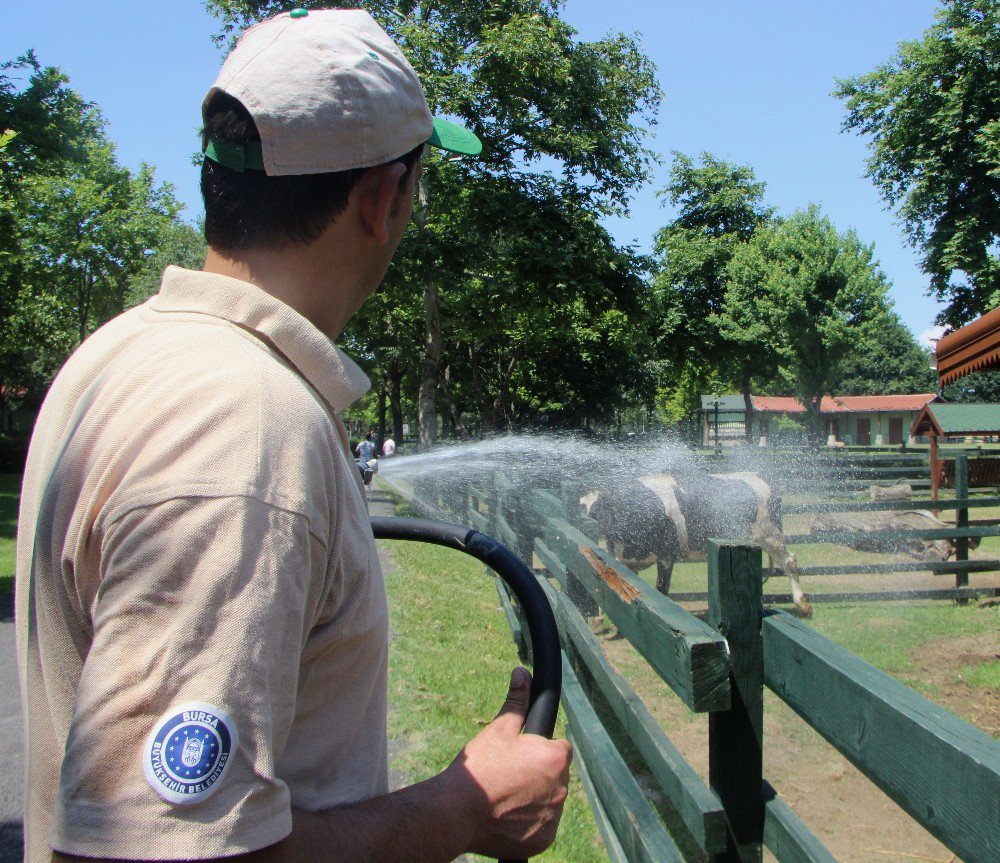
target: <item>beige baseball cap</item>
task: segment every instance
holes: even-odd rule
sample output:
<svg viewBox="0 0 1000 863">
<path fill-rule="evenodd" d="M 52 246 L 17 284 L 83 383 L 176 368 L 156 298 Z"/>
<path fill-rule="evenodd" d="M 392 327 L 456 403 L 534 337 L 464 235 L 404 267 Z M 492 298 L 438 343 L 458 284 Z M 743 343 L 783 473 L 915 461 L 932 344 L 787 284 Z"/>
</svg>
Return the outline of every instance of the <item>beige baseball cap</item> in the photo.
<svg viewBox="0 0 1000 863">
<path fill-rule="evenodd" d="M 431 115 L 417 74 L 387 33 L 365 11 L 358 9 L 330 10 L 295 10 L 275 16 L 246 30 L 226 60 L 203 105 L 203 109 L 215 91 L 222 91 L 239 100 L 251 114 L 260 135 L 260 144 L 238 144 L 213 140 L 206 142 L 206 157 L 236 170 L 263 170 L 270 176 L 334 172 L 385 164 L 425 143 L 462 155 L 478 155 L 483 147 L 475 134 L 459 125 Z"/>
</svg>

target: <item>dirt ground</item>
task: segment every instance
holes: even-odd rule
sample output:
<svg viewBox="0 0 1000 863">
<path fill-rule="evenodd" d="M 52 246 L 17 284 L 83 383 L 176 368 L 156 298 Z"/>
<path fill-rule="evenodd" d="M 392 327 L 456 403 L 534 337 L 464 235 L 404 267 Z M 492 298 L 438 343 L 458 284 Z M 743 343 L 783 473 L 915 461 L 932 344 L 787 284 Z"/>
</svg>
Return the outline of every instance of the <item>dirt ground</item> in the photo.
<svg viewBox="0 0 1000 863">
<path fill-rule="evenodd" d="M 769 691 L 765 691 L 764 776 L 840 862 L 858 863 L 962 863 L 958 858 L 931 836 Z M 1000 738 L 1000 693 L 974 688 L 962 681 L 958 669 L 1000 658 L 1000 635 L 988 635 L 927 643 L 911 654 L 913 678 L 936 684 L 942 694 L 934 700 L 991 734 Z M 645 702 L 691 765 L 707 780 L 707 717 L 693 714 L 664 686 L 661 691 L 642 693 Z M 637 679 L 629 670 L 642 661 L 625 639 L 616 638 L 612 627 L 597 628 L 610 660 L 633 681 Z M 775 859 L 765 850 L 765 861 Z"/>
</svg>

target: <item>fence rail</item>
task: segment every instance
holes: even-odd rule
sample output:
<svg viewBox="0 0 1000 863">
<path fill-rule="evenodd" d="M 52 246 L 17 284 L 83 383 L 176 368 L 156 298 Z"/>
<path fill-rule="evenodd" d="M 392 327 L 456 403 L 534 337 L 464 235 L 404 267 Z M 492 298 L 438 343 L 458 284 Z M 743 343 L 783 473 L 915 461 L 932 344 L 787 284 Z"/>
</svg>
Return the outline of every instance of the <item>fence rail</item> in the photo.
<svg viewBox="0 0 1000 863">
<path fill-rule="evenodd" d="M 994 739 L 865 662 L 784 612 L 775 612 L 763 619 L 764 682 L 809 724 L 940 841 L 965 860 L 1000 860 L 1000 745 Z"/>
<path fill-rule="evenodd" d="M 704 622 L 661 595 L 608 554 L 583 530 L 572 487 L 534 491 L 529 500 L 511 499 L 512 487 L 499 476 L 458 492 L 428 485 L 429 511 L 463 518 L 508 544 L 533 563 L 556 614 L 564 655 L 563 703 L 583 785 L 611 860 L 620 863 L 685 860 L 685 847 L 715 863 L 761 861 L 764 846 L 782 863 L 830 863 L 834 856 L 764 779 L 763 695 L 765 686 L 781 698 L 919 823 L 967 863 L 992 863 L 1000 857 L 1000 743 L 848 652 L 787 613 L 764 610 L 762 551 L 753 545 L 711 540 L 708 561 L 708 620 Z M 693 710 L 707 713 L 709 777 L 707 784 L 679 752 L 630 681 L 615 667 L 585 617 L 599 606 L 660 678 Z M 684 837 L 669 831 L 630 759 L 636 759 L 669 803 Z M 523 657 L 531 654 L 517 606 L 498 579 L 501 600 Z M 976 595 L 970 588 L 954 589 L 954 595 Z M 968 570 L 981 562 L 965 561 Z"/>
<path fill-rule="evenodd" d="M 826 543 L 879 550 L 875 553 L 900 554 L 906 541 L 949 541 L 954 547 L 955 560 L 940 561 L 884 560 L 868 563 L 799 566 L 801 576 L 835 576 L 861 574 L 895 574 L 921 571 L 955 575 L 955 589 L 964 591 L 969 585 L 969 572 L 1000 572 L 1000 559 L 969 559 L 969 540 L 1000 536 L 1000 526 L 994 518 L 976 521 L 970 517 L 970 510 L 1000 506 L 1000 497 L 971 497 L 969 490 L 970 467 L 967 454 L 957 454 L 953 461 L 955 497 L 950 499 L 930 499 L 895 501 L 843 501 L 829 500 L 813 503 L 795 503 L 782 507 L 785 514 L 819 514 L 912 511 L 918 510 L 955 511 L 955 526 L 928 529 L 890 528 L 863 530 L 828 529 L 786 534 L 783 541 L 789 545 Z M 943 590 L 932 595 L 937 598 L 963 601 L 981 595 L 997 596 L 1000 592 L 997 587 L 984 587 L 978 593 L 967 596 Z M 886 593 L 878 594 L 881 599 L 912 599 L 912 592 L 903 591 L 896 597 Z M 864 602 L 865 594 L 858 593 L 853 599 Z M 814 593 L 810 599 L 819 599 Z"/>
</svg>

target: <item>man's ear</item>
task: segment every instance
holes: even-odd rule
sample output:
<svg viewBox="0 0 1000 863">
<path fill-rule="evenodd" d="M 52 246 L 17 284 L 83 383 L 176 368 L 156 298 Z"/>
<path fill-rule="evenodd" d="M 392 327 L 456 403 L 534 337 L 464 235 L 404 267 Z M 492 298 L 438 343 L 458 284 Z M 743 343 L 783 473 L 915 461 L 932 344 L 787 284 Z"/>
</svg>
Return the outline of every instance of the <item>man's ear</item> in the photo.
<svg viewBox="0 0 1000 863">
<path fill-rule="evenodd" d="M 359 214 L 362 223 L 377 243 L 383 244 L 389 241 L 389 224 L 400 190 L 400 181 L 407 170 L 403 162 L 394 162 L 390 164 L 374 167 L 367 170 L 351 193 L 358 196 Z"/>
</svg>

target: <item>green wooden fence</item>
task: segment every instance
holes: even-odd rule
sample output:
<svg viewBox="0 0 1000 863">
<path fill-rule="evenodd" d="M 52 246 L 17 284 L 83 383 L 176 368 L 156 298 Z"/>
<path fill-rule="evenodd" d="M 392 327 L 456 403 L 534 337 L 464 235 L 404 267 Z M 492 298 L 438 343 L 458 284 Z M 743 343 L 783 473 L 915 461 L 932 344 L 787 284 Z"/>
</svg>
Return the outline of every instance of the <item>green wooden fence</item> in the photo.
<svg viewBox="0 0 1000 863">
<path fill-rule="evenodd" d="M 465 521 L 505 542 L 533 564 L 557 617 L 564 658 L 563 706 L 577 754 L 575 763 L 611 860 L 623 863 L 704 860 L 720 863 L 760 862 L 764 846 L 782 863 L 827 863 L 835 858 L 763 777 L 763 691 L 768 687 L 910 815 L 966 863 L 996 863 L 1000 855 L 1000 743 L 866 663 L 790 615 L 764 608 L 761 550 L 754 546 L 712 540 L 708 563 L 708 617 L 704 622 L 663 596 L 613 558 L 583 531 L 572 488 L 533 491 L 528 500 L 511 498 L 512 487 L 499 475 L 461 491 L 425 482 L 419 506 L 432 515 Z M 597 604 L 648 664 L 691 710 L 708 714 L 708 783 L 687 763 L 629 681 L 608 658 L 584 615 Z M 515 602 L 498 579 L 498 590 L 521 655 L 530 660 L 530 645 Z M 636 777 L 636 758 L 668 803 L 670 830 L 662 809 Z M 585 595 L 589 602 L 582 611 L 577 599 Z"/>
<path fill-rule="evenodd" d="M 786 534 L 783 539 L 787 545 L 825 543 L 848 545 L 855 540 L 897 542 L 905 539 L 954 540 L 957 558 L 950 561 L 918 561 L 895 559 L 881 562 L 799 567 L 801 576 L 868 574 L 888 575 L 921 571 L 955 575 L 955 583 L 952 589 L 870 591 L 858 593 L 809 594 L 811 601 L 880 600 L 924 598 L 951 599 L 962 601 L 1000 595 L 1000 587 L 984 586 L 974 589 L 969 587 L 968 575 L 972 572 L 1000 572 L 1000 558 L 969 559 L 969 539 L 1000 536 L 1000 525 L 993 519 L 978 522 L 970 517 L 970 510 L 1000 506 L 1000 497 L 972 497 L 970 493 L 968 455 L 955 455 L 955 497 L 898 501 L 849 501 L 828 499 L 821 502 L 786 504 L 783 509 L 784 514 L 811 513 L 883 512 L 899 510 L 924 510 L 955 513 L 953 526 L 942 528 L 850 532 L 844 531 L 813 531 L 802 534 Z"/>
</svg>

